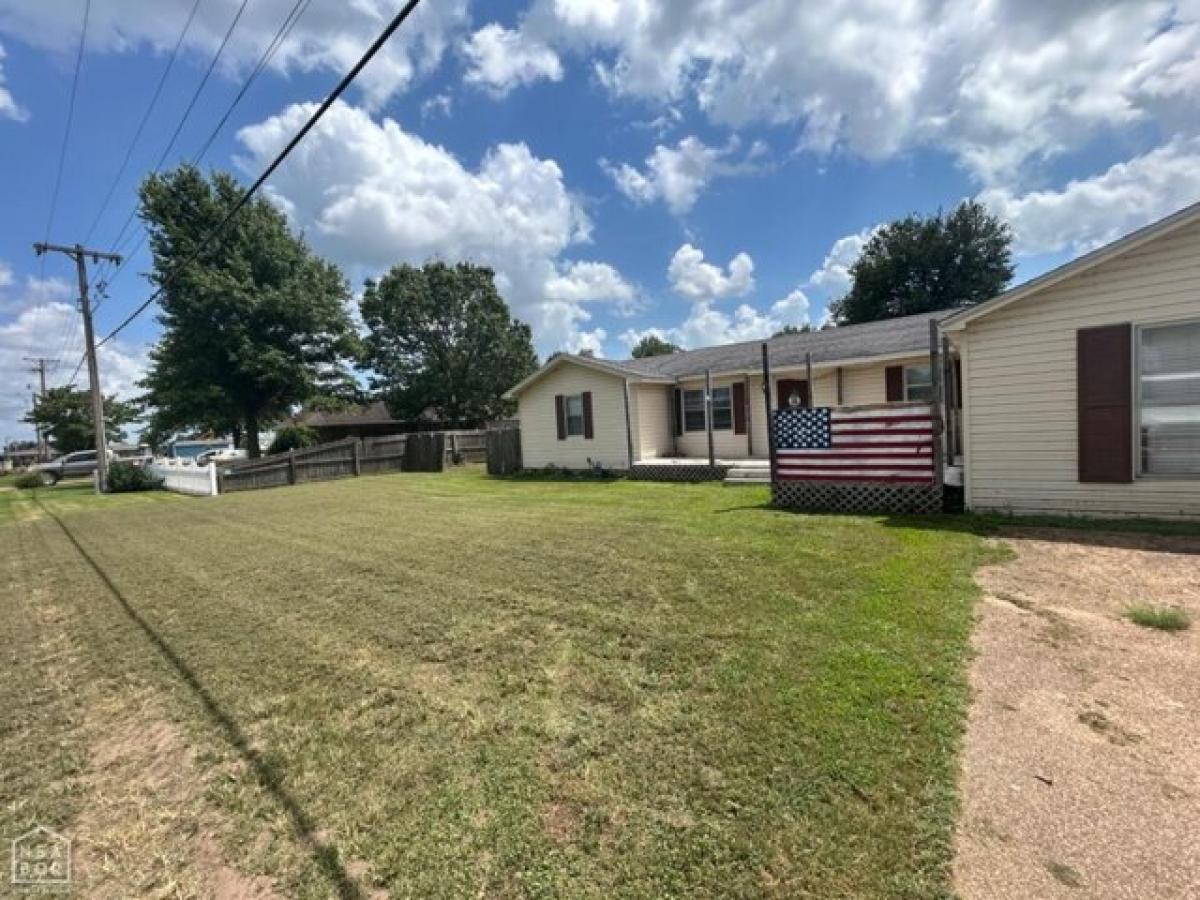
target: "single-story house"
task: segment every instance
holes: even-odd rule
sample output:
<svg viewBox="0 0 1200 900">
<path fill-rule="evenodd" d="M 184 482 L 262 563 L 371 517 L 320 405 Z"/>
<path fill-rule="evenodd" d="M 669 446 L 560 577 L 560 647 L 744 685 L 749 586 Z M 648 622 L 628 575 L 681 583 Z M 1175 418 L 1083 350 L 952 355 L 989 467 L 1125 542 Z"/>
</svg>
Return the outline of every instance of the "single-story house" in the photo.
<svg viewBox="0 0 1200 900">
<path fill-rule="evenodd" d="M 708 460 L 704 391 L 706 377 L 711 379 L 714 456 L 723 462 L 769 458 L 767 419 L 763 390 L 762 341 L 752 341 L 638 359 L 611 361 L 560 353 L 505 395 L 517 399 L 524 467 L 603 468 L 620 470 L 653 460 Z M 770 356 L 773 405 L 777 406 L 850 406 L 931 399 L 930 320 L 944 318 L 950 310 L 852 326 L 778 336 L 767 341 Z"/>
<path fill-rule="evenodd" d="M 940 323 L 961 357 L 963 392 L 964 476 L 966 503 L 970 509 L 1103 516 L 1200 517 L 1200 206 L 1199 202 L 977 306 L 959 312 Z"/>
<path fill-rule="evenodd" d="M 316 431 L 321 442 L 334 441 L 349 437 L 363 438 L 431 431 L 442 431 L 459 427 L 452 423 L 444 422 L 432 415 L 424 415 L 408 420 L 393 417 L 384 400 L 374 400 L 365 404 L 338 410 L 311 410 L 302 412 L 292 421 Z"/>
<path fill-rule="evenodd" d="M 709 414 L 714 458 L 733 467 L 768 459 L 768 424 L 763 389 L 763 344 L 768 348 L 773 406 L 850 407 L 932 400 L 934 390 L 931 345 L 949 346 L 943 457 L 951 484 L 961 478 L 968 509 L 1028 513 L 1200 517 L 1200 204 L 1196 204 L 975 307 L 616 362 L 561 353 L 507 393 L 518 405 L 524 467 L 601 468 L 642 471 L 652 465 L 709 462 Z M 711 413 L 706 412 L 706 377 L 711 382 Z"/>
</svg>

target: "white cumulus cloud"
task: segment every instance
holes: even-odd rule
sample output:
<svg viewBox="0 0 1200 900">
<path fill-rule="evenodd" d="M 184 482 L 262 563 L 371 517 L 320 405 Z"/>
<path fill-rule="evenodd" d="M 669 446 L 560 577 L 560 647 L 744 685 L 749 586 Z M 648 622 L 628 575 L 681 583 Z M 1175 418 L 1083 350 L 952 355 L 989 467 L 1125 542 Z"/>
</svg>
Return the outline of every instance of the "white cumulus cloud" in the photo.
<svg viewBox="0 0 1200 900">
<path fill-rule="evenodd" d="M 726 269 L 705 261 L 704 252 L 690 244 L 684 243 L 675 253 L 668 266 L 668 274 L 673 290 L 680 295 L 695 301 L 710 301 L 730 296 L 743 296 L 755 288 L 753 259 L 746 252 L 740 252 L 731 260 Z"/>
<path fill-rule="evenodd" d="M 308 72 L 343 73 L 356 62 L 400 6 L 392 0 L 353 0 L 349 2 L 319 2 L 309 5 L 271 61 L 271 68 L 279 73 Z M 369 106 L 376 109 L 396 93 L 405 91 L 416 78 L 432 73 L 442 61 L 446 51 L 469 24 L 469 0 L 440 0 L 421 4 L 360 75 L 355 85 Z M 175 45 L 194 0 L 158 0 L 152 3 L 105 2 L 92 4 L 88 30 L 88 53 L 132 53 L 148 47 L 165 54 Z M 60 52 L 73 52 L 79 35 L 79 4 L 67 2 L 30 3 L 25 0 L 0 0 L 0 29 L 32 45 Z M 244 72 L 254 65 L 294 5 L 294 0 L 257 0 L 248 4 L 223 53 L 221 71 L 227 75 Z M 204 0 L 185 39 L 185 52 L 207 63 L 222 40 L 242 0 Z"/>
<path fill-rule="evenodd" d="M 662 200 L 674 214 L 679 215 L 689 212 L 707 186 L 715 177 L 748 173 L 756 169 L 753 159 L 765 152 L 765 146 L 756 142 L 745 159 L 737 162 L 732 159 L 740 147 L 740 141 L 735 137 L 724 147 L 709 146 L 695 136 L 686 136 L 674 146 L 658 145 L 646 159 L 644 168 L 639 169 L 627 163 L 616 165 L 601 159 L 601 164 L 622 194 L 639 204 Z"/>
<path fill-rule="evenodd" d="M 0 118 L 6 118 L 21 122 L 27 120 L 28 114 L 22 107 L 18 105 L 11 92 L 6 86 L 6 79 L 3 64 L 6 54 L 3 45 L 0 45 Z"/>
<path fill-rule="evenodd" d="M 994 212 L 1009 222 L 1014 232 L 1015 249 L 1021 254 L 1039 254 L 1064 250 L 1087 251 L 1171 213 L 1188 204 L 1200 200 L 1200 138 L 1176 139 L 1141 156 L 1116 164 L 1094 177 L 1073 180 L 1059 190 L 1041 190 L 1020 194 L 1000 188 L 982 192 L 980 199 Z"/>
<path fill-rule="evenodd" d="M 628 301 L 633 291 L 616 270 L 604 263 L 572 261 L 564 256 L 570 248 L 588 241 L 591 225 L 579 203 L 567 189 L 562 171 L 554 160 L 536 158 L 525 144 L 498 144 L 487 151 L 477 168 L 470 168 L 444 148 L 426 142 L 387 117 L 377 120 L 364 110 L 338 102 L 271 181 L 270 194 L 318 248 L 354 272 L 373 275 L 401 262 L 420 264 L 431 259 L 468 260 L 494 268 L 500 290 L 518 316 L 531 324 L 543 351 L 561 349 L 577 339 L 590 315 L 581 304 L 593 301 Z M 239 162 L 248 171 L 258 171 L 313 110 L 312 104 L 300 104 L 237 132 L 248 154 Z"/>
<path fill-rule="evenodd" d="M 502 97 L 514 88 L 543 80 L 560 81 L 563 76 L 563 70 L 557 53 L 549 47 L 521 32 L 509 30 L 493 23 L 478 30 L 463 44 L 463 53 L 469 63 L 465 78 L 468 83 L 479 85 Z"/>
<path fill-rule="evenodd" d="M 30 372 L 26 356 L 56 359 L 67 350 L 69 354 L 62 357 L 49 380 L 50 386 L 64 383 L 72 374 L 79 359 L 81 344 L 79 314 L 73 303 L 64 302 L 60 299 L 46 300 L 56 289 L 34 279 L 26 281 L 34 292 L 16 291 L 17 299 L 11 302 L 21 307 L 16 314 L 0 322 L 0 380 L 7 388 L 0 393 L 0 438 L 6 440 L 33 440 L 33 426 L 22 423 L 22 419 L 29 410 L 32 391 L 37 388 L 37 376 Z M 103 392 L 128 400 L 139 393 L 135 383 L 145 375 L 148 347 L 131 345 L 118 339 L 99 349 L 98 360 Z M 84 367 L 76 383 L 82 387 L 87 387 L 87 371 Z"/>
<path fill-rule="evenodd" d="M 608 91 L 667 106 L 693 100 L 712 122 L 736 128 L 758 123 L 795 126 L 801 146 L 820 152 L 842 149 L 870 159 L 886 158 L 915 147 L 947 148 L 965 168 L 988 185 L 1010 179 L 1028 165 L 1078 148 L 1087 140 L 1141 123 L 1174 122 L 1194 133 L 1200 109 L 1200 3 L 1114 0 L 997 0 L 985 4 L 970 0 L 831 0 L 818 4 L 781 0 L 658 0 L 536 0 L 520 27 L 565 54 L 585 56 Z"/>
</svg>

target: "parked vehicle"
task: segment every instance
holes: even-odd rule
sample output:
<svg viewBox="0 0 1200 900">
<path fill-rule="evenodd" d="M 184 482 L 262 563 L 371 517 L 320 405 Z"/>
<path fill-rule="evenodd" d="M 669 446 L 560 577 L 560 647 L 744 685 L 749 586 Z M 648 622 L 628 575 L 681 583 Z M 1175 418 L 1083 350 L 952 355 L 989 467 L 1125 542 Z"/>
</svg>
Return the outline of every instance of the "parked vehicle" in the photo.
<svg viewBox="0 0 1200 900">
<path fill-rule="evenodd" d="M 211 462 L 220 463 L 246 457 L 246 451 L 242 449 L 222 448 L 214 448 L 203 452 L 194 457 L 195 465 L 200 466 L 204 466 Z"/>
<path fill-rule="evenodd" d="M 30 467 L 29 471 L 39 475 L 44 484 L 50 486 L 65 478 L 78 477 L 90 477 L 97 469 L 97 455 L 95 450 L 84 450 L 64 455 L 45 463 L 41 463 Z M 116 454 L 110 450 L 108 454 L 109 464 L 116 461 L 129 463 L 138 467 L 143 466 L 150 460 L 149 456 L 140 453 L 126 454 Z"/>
</svg>

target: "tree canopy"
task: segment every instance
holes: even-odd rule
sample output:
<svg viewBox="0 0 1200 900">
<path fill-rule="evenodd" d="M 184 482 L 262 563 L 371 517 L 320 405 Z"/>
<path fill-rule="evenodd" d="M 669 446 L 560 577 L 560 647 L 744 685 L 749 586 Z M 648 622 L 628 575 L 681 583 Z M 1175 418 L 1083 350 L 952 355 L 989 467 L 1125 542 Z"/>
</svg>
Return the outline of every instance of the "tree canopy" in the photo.
<svg viewBox="0 0 1200 900">
<path fill-rule="evenodd" d="M 208 179 L 196 168 L 186 164 L 171 172 L 147 177 L 141 188 L 141 216 L 149 232 L 154 264 L 151 280 L 163 289 L 160 301 L 163 336 L 152 350 L 143 401 L 152 408 L 151 432 L 162 435 L 177 429 L 196 428 L 222 433 L 244 431 L 248 455 L 259 456 L 259 428 L 288 413 L 293 405 L 348 383 L 345 360 L 356 352 L 356 341 L 346 306 L 350 290 L 338 268 L 314 255 L 303 240 L 292 234 L 283 215 L 263 198 L 253 200 L 230 222 L 216 246 L 187 261 L 241 196 L 242 188 L 231 175 L 216 172 Z"/>
<path fill-rule="evenodd" d="M 647 334 L 641 338 L 632 349 L 631 354 L 633 358 L 641 358 L 672 354 L 681 351 L 680 347 L 671 342 L 652 334 Z"/>
<path fill-rule="evenodd" d="M 1009 226 L 976 201 L 965 201 L 950 213 L 925 217 L 911 215 L 883 226 L 870 239 L 850 271 L 853 280 L 850 292 L 830 305 L 832 316 L 838 324 L 852 324 L 972 305 L 1004 291 L 1014 274 L 1011 258 L 1011 232 Z"/>
<path fill-rule="evenodd" d="M 93 423 L 90 391 L 63 386 L 48 389 L 36 406 L 23 420 L 29 424 L 40 425 L 60 455 L 95 448 L 95 431 Z M 137 418 L 139 409 L 133 404 L 120 401 L 111 396 L 104 398 L 105 437 L 110 441 L 121 441 L 124 436 L 123 426 Z"/>
<path fill-rule="evenodd" d="M 503 393 L 538 367 L 529 326 L 513 318 L 507 305 L 496 289 L 492 269 L 467 263 L 452 265 L 434 261 L 421 267 L 398 265 L 376 282 L 368 281 L 360 305 L 368 332 L 365 360 L 374 373 L 373 386 L 380 390 L 393 415 L 404 420 L 424 415 L 450 422 L 478 423 L 511 413 L 511 404 L 501 399 Z"/>
</svg>

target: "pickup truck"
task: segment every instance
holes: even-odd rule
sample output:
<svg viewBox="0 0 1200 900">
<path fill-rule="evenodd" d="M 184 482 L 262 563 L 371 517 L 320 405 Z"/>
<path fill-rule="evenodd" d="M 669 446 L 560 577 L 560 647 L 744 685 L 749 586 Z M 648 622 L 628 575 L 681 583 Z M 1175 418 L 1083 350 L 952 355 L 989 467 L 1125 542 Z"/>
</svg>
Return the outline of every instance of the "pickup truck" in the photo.
<svg viewBox="0 0 1200 900">
<path fill-rule="evenodd" d="M 39 475 L 45 485 L 53 485 L 64 478 L 77 477 L 89 477 L 97 470 L 97 455 L 95 450 L 85 450 L 63 455 L 51 461 L 32 466 L 29 471 Z M 129 456 L 117 455 L 109 450 L 108 457 L 110 466 L 113 462 L 127 462 L 139 467 L 145 464 L 151 458 L 144 456 Z"/>
</svg>

